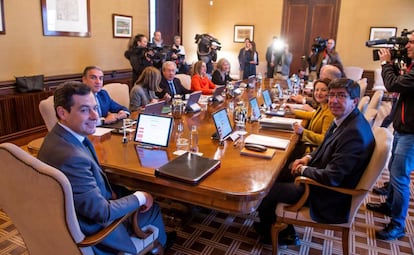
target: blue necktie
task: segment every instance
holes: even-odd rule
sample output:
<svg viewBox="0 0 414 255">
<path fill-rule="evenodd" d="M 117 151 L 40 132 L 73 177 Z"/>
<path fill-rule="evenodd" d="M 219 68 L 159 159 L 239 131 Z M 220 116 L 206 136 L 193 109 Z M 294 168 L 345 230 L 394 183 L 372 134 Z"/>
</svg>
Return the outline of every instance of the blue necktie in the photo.
<svg viewBox="0 0 414 255">
<path fill-rule="evenodd" d="M 95 150 L 92 144 L 88 138 L 86 136 L 82 143 L 84 144 L 84 145 L 88 150 L 98 165 L 99 165 L 99 164 L 96 154 Z"/>
<path fill-rule="evenodd" d="M 168 81 L 170 88 L 171 96 L 174 96 L 176 93 L 175 87 L 173 81 Z"/>
<path fill-rule="evenodd" d="M 95 97 L 97 105 L 97 110 L 100 118 L 101 116 L 102 118 L 102 110 L 101 109 L 99 100 L 97 94 L 95 94 Z"/>
</svg>

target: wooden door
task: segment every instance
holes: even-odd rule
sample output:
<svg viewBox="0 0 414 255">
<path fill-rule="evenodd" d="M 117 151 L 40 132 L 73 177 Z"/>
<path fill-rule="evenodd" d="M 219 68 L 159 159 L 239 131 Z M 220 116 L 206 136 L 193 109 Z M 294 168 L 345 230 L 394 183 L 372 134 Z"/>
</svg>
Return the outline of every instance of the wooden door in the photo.
<svg viewBox="0 0 414 255">
<path fill-rule="evenodd" d="M 155 29 L 161 31 L 163 40 L 165 45 L 172 45 L 173 41 L 173 37 L 176 35 L 181 35 L 181 26 L 182 28 L 181 20 L 181 16 L 182 0 L 156 0 L 155 8 L 156 24 Z M 151 39 L 153 36 L 151 34 Z"/>
<path fill-rule="evenodd" d="M 302 66 L 303 61 L 302 57 L 307 57 L 310 53 L 312 44 L 314 44 L 314 40 L 318 35 L 325 39 L 333 38 L 336 41 L 340 7 L 340 0 L 284 0 L 282 27 L 281 31 L 281 36 L 287 40 L 290 50 L 293 55 L 293 59 L 290 70 L 291 74 L 297 72 Z"/>
</svg>

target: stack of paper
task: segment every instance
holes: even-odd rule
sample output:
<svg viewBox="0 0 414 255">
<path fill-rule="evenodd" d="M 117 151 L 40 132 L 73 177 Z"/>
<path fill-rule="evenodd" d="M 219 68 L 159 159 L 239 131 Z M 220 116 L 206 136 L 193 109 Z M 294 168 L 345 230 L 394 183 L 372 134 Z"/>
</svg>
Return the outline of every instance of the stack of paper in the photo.
<svg viewBox="0 0 414 255">
<path fill-rule="evenodd" d="M 288 146 L 290 142 L 289 140 L 285 139 L 278 138 L 260 135 L 252 134 L 245 138 L 245 144 L 251 143 L 252 144 L 257 144 L 262 145 L 268 147 L 282 149 L 286 149 Z"/>
<path fill-rule="evenodd" d="M 302 120 L 300 119 L 272 116 L 274 117 L 268 118 L 263 118 L 259 120 L 261 127 L 267 128 L 271 128 L 280 130 L 293 131 L 293 124 L 296 123 L 301 124 Z"/>
</svg>

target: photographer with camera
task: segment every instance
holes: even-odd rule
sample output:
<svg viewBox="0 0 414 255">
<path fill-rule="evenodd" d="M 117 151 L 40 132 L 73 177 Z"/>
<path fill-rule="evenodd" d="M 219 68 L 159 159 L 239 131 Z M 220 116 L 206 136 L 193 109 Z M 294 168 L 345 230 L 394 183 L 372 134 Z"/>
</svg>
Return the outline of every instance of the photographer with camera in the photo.
<svg viewBox="0 0 414 255">
<path fill-rule="evenodd" d="M 397 102 L 396 109 L 393 119 L 394 137 L 391 157 L 389 162 L 390 180 L 386 202 L 384 203 L 367 203 L 367 209 L 387 215 L 391 217 L 391 222 L 382 230 L 376 232 L 376 237 L 383 240 L 394 240 L 399 238 L 405 236 L 405 221 L 408 210 L 410 198 L 410 175 L 414 168 L 414 72 L 413 63 L 409 64 L 406 72 L 402 74 L 395 62 L 398 62 L 398 55 L 392 54 L 393 50 L 383 48 L 378 51 L 378 55 L 381 62 L 384 84 L 388 92 L 396 92 L 400 94 Z M 410 32 L 410 38 L 404 39 L 408 63 L 414 61 L 414 30 Z"/>
<path fill-rule="evenodd" d="M 185 61 L 185 55 L 186 55 L 184 46 L 182 45 L 181 44 L 181 38 L 179 35 L 175 35 L 177 36 L 174 36 L 174 42 L 172 46 L 170 48 L 167 54 L 167 61 L 172 61 L 177 65 L 177 69 L 178 69 L 177 73 L 186 74 L 188 74 L 189 70 L 189 68 Z"/>
<path fill-rule="evenodd" d="M 134 84 L 144 69 L 149 66 L 153 66 L 153 62 L 152 58 L 154 55 L 154 51 L 147 48 L 148 40 L 143 34 L 138 34 L 130 41 L 127 52 L 125 51 L 124 55 L 129 61 L 132 67 L 132 84 Z"/>
<path fill-rule="evenodd" d="M 267 47 L 266 53 L 267 69 L 267 78 L 274 78 L 274 76 L 282 76 L 277 78 L 287 79 L 290 73 L 290 65 L 293 59 L 292 54 L 289 50 L 289 46 L 275 36 L 274 35 L 271 46 Z"/>
<path fill-rule="evenodd" d="M 319 36 L 314 39 L 315 43 L 312 46 L 311 52 L 308 58 L 309 69 L 310 75 L 309 79 L 314 80 L 318 79 L 321 67 L 325 65 L 329 64 L 337 66 L 341 70 L 343 70 L 343 66 L 338 53 L 335 49 L 335 43 L 334 39 L 324 39 Z"/>
<path fill-rule="evenodd" d="M 195 38 L 195 42 L 197 45 L 197 53 L 198 59 L 202 61 L 206 64 L 207 70 L 207 74 L 211 75 L 211 74 L 213 70 L 213 61 L 217 61 L 217 51 L 222 49 L 221 48 L 221 44 L 217 39 L 212 36 L 208 34 L 196 34 Z"/>
</svg>

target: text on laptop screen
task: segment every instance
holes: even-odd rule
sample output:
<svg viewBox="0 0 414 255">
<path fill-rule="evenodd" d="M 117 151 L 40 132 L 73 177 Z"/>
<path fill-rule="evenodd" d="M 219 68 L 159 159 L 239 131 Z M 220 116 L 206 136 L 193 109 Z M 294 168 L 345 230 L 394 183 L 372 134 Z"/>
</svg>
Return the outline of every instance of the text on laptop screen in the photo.
<svg viewBox="0 0 414 255">
<path fill-rule="evenodd" d="M 143 113 L 139 115 L 137 123 L 135 137 L 134 141 L 138 142 L 152 145 L 156 146 L 167 147 L 168 146 L 171 132 L 173 123 L 173 118 L 166 116 L 160 116 Z"/>
<path fill-rule="evenodd" d="M 232 133 L 232 127 L 229 118 L 227 114 L 226 108 L 224 108 L 220 110 L 215 112 L 212 116 L 217 130 L 217 132 L 219 135 L 220 140 L 222 140 Z"/>
</svg>

